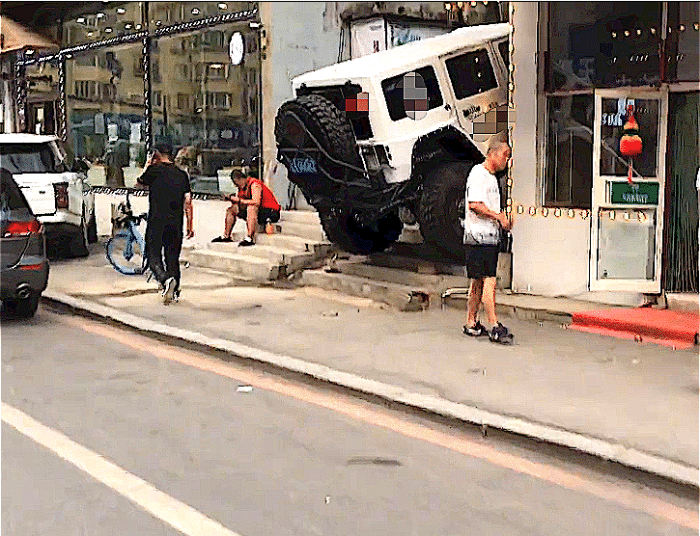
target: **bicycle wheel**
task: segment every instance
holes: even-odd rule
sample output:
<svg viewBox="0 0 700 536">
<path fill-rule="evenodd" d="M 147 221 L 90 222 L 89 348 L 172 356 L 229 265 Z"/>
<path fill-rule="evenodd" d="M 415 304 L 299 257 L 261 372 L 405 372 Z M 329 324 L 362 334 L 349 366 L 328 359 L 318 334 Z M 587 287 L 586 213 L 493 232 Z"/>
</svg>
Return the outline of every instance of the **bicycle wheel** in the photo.
<svg viewBox="0 0 700 536">
<path fill-rule="evenodd" d="M 146 268 L 145 251 L 143 251 L 141 244 L 131 236 L 119 234 L 108 240 L 106 248 L 107 250 L 107 258 L 112 266 L 119 272 L 125 275 L 138 275 L 143 274 Z"/>
</svg>

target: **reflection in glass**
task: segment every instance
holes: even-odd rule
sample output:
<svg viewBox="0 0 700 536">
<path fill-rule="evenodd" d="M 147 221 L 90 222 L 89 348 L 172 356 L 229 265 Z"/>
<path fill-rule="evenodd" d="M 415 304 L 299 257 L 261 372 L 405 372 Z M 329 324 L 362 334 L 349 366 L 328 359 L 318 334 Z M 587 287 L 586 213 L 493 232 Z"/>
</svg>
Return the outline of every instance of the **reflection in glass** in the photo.
<svg viewBox="0 0 700 536">
<path fill-rule="evenodd" d="M 115 48 L 86 52 L 66 61 L 66 81 L 68 128 L 68 144 L 76 157 L 83 157 L 92 163 L 88 175 L 91 184 L 97 186 L 132 187 L 142 171 L 146 159 L 143 79 L 137 66 L 142 60 L 142 48 L 139 43 Z"/>
<path fill-rule="evenodd" d="M 669 26 L 672 30 L 669 34 L 669 45 L 667 57 L 667 80 L 672 81 L 690 81 L 697 82 L 700 77 L 700 2 L 668 2 L 669 14 Z"/>
<path fill-rule="evenodd" d="M 634 104 L 634 115 L 639 127 L 639 135 L 642 139 L 642 153 L 632 159 L 633 165 L 633 177 L 657 177 L 657 158 L 659 115 L 659 101 L 655 99 L 622 99 L 602 98 L 600 174 L 612 176 L 627 176 L 629 168 L 629 159 L 620 155 L 619 150 L 620 139 L 623 134 L 623 126 L 627 118 L 627 105 Z"/>
<path fill-rule="evenodd" d="M 259 54 L 256 33 L 249 31 L 244 34 L 245 52 L 241 65 L 233 65 L 229 57 L 229 43 L 234 33 L 241 30 L 241 26 L 225 26 L 202 32 L 160 38 L 152 51 L 151 66 L 158 65 L 159 79 L 153 79 L 153 132 L 155 141 L 169 141 L 178 153 L 176 162 L 190 173 L 193 191 L 204 192 L 230 191 L 232 187 L 230 177 L 233 167 L 259 154 Z M 206 6 L 200 3 L 200 10 Z"/>
<path fill-rule="evenodd" d="M 578 208 L 591 208 L 593 157 L 593 126 L 594 102 L 593 95 L 576 95 L 568 97 L 552 97 L 548 99 L 549 118 L 547 138 L 547 160 L 545 174 L 545 204 L 552 206 L 562 206 Z"/>
<path fill-rule="evenodd" d="M 26 68 L 27 86 L 27 130 L 32 133 L 39 134 L 57 134 L 59 126 L 59 75 L 58 62 L 43 62 L 31 65 Z"/>
<path fill-rule="evenodd" d="M 549 44 L 547 48 L 549 56 L 547 79 L 549 91 L 569 90 L 595 87 L 614 87 L 636 85 L 647 85 L 659 82 L 661 73 L 659 57 L 661 14 L 662 2 L 551 2 L 550 8 Z"/>
<path fill-rule="evenodd" d="M 84 3 L 86 7 L 84 12 L 64 21 L 63 26 L 63 46 L 70 46 L 99 41 L 144 30 L 143 12 L 145 2 L 117 2 L 114 6 L 109 3 Z"/>
</svg>

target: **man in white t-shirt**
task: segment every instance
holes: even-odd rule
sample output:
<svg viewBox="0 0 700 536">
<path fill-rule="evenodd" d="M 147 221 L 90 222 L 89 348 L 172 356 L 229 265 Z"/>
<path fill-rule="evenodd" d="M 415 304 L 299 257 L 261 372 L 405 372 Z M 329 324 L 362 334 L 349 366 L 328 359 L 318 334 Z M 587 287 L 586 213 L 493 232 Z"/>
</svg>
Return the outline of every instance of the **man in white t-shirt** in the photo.
<svg viewBox="0 0 700 536">
<path fill-rule="evenodd" d="M 505 212 L 501 212 L 501 201 L 498 181 L 495 174 L 505 169 L 511 156 L 511 150 L 507 142 L 507 137 L 504 133 L 492 137 L 489 143 L 486 161 L 473 167 L 467 179 L 466 192 L 466 207 L 464 237 L 467 276 L 471 279 L 471 283 L 468 304 L 467 323 L 463 329 L 464 334 L 477 337 L 487 334 L 492 342 L 511 343 L 514 336 L 498 320 L 496 313 L 495 296 L 500 233 L 501 228 L 507 231 L 511 229 L 512 223 Z M 487 323 L 485 327 L 477 318 L 482 302 L 487 316 Z"/>
</svg>

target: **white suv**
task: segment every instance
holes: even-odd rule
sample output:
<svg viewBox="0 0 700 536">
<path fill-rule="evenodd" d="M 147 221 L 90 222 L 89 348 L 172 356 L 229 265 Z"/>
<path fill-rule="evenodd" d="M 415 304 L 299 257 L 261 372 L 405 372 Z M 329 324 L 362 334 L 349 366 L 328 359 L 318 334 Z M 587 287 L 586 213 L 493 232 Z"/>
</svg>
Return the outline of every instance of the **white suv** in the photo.
<svg viewBox="0 0 700 536">
<path fill-rule="evenodd" d="M 87 164 L 78 160 L 73 169 L 69 169 L 61 143 L 57 137 L 28 134 L 0 134 L 0 167 L 6 169 L 11 173 L 25 196 L 33 212 L 44 226 L 49 240 L 60 234 L 70 234 L 71 238 L 69 245 L 70 253 L 75 256 L 85 256 L 89 255 L 88 244 L 97 241 L 97 233 L 95 209 L 95 195 L 87 179 Z"/>
<path fill-rule="evenodd" d="M 328 238 L 348 252 L 365 254 L 383 250 L 399 237 L 404 223 L 419 223 L 424 240 L 449 255 L 461 258 L 466 177 L 472 166 L 483 161 L 489 136 L 508 128 L 513 119 L 508 110 L 509 24 L 493 24 L 461 28 L 444 35 L 415 42 L 327 67 L 297 77 L 292 81 L 296 98 L 284 103 L 277 112 L 275 132 L 279 160 L 286 166 L 289 179 L 299 187 L 309 203 L 317 209 Z"/>
</svg>

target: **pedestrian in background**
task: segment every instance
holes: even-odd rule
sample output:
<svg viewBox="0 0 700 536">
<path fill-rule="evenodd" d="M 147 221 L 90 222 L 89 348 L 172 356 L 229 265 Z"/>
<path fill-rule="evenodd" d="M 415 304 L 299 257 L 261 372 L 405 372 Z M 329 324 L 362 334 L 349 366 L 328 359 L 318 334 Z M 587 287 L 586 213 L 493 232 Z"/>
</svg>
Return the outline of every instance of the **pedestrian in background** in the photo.
<svg viewBox="0 0 700 536">
<path fill-rule="evenodd" d="M 498 320 L 496 312 L 496 280 L 501 230 L 508 231 L 512 228 L 512 222 L 501 208 L 500 190 L 496 174 L 506 168 L 512 152 L 507 141 L 507 134 L 504 132 L 492 137 L 489 143 L 486 159 L 483 163 L 472 168 L 467 179 L 465 198 L 466 206 L 464 237 L 467 276 L 471 279 L 468 303 L 467 322 L 462 331 L 467 335 L 476 337 L 488 335 L 492 342 L 511 343 L 514 336 Z M 486 326 L 482 325 L 478 318 L 482 302 L 486 313 Z"/>
<path fill-rule="evenodd" d="M 137 179 L 138 183 L 149 188 L 149 211 L 146 235 L 146 247 L 149 267 L 161 287 L 164 304 L 168 305 L 180 296 L 180 268 L 179 261 L 183 238 L 183 211 L 187 221 L 187 238 L 194 237 L 193 222 L 193 209 L 189 179 L 188 175 L 173 163 L 173 148 L 168 144 L 157 144 L 143 174 Z"/>
</svg>

